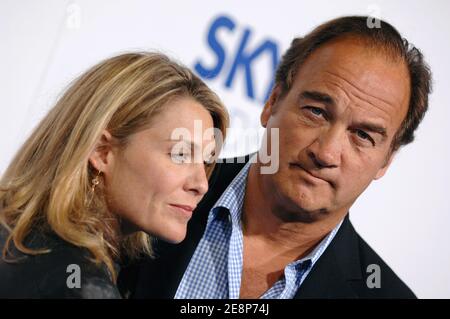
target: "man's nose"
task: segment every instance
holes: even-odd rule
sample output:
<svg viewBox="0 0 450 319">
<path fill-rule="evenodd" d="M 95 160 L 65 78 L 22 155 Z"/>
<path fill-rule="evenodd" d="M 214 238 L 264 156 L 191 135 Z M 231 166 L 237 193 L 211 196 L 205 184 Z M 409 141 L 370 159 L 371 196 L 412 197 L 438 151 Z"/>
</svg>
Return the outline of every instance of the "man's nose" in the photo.
<svg viewBox="0 0 450 319">
<path fill-rule="evenodd" d="M 341 162 L 342 152 L 345 135 L 343 133 L 339 128 L 330 128 L 326 130 L 320 132 L 315 141 L 310 146 L 308 150 L 308 155 L 313 162 L 317 168 L 335 168 L 340 166 Z"/>
</svg>

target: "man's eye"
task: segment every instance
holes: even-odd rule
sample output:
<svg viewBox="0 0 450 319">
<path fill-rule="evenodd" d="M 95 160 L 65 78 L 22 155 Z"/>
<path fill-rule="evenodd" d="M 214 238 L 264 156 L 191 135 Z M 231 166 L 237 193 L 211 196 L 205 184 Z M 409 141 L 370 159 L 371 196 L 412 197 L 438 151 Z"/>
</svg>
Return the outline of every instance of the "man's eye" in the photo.
<svg viewBox="0 0 450 319">
<path fill-rule="evenodd" d="M 363 139 L 369 139 L 370 137 L 367 133 L 361 130 L 357 130 L 356 132 L 359 137 Z"/>
<path fill-rule="evenodd" d="M 359 129 L 355 131 L 358 137 L 359 138 L 363 140 L 368 141 L 374 145 L 375 145 L 375 143 L 371 136 L 364 131 Z"/>
<path fill-rule="evenodd" d="M 307 106 L 308 107 L 304 107 L 308 110 L 314 115 L 317 116 L 321 116 L 325 117 L 325 113 L 322 109 L 317 107 Z"/>
</svg>

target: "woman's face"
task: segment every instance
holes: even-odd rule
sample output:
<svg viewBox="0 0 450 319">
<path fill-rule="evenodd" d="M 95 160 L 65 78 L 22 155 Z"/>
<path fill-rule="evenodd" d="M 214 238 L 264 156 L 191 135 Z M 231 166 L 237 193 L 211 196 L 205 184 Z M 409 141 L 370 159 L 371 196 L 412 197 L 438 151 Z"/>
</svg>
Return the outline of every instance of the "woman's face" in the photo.
<svg viewBox="0 0 450 319">
<path fill-rule="evenodd" d="M 122 229 L 127 233 L 138 230 L 170 242 L 177 243 L 185 239 L 187 224 L 193 213 L 192 212 L 208 189 L 208 180 L 205 172 L 204 153 L 206 149 L 214 148 L 214 139 L 211 135 L 205 136 L 204 131 L 213 129 L 213 121 L 209 112 L 199 103 L 189 97 L 181 97 L 171 101 L 163 107 L 161 112 L 154 116 L 151 120 L 150 127 L 129 136 L 128 141 L 124 147 L 113 147 L 106 158 L 110 160 L 103 172 L 108 208 L 122 219 Z M 182 138 L 175 138 L 171 135 L 181 129 L 184 134 Z"/>
</svg>

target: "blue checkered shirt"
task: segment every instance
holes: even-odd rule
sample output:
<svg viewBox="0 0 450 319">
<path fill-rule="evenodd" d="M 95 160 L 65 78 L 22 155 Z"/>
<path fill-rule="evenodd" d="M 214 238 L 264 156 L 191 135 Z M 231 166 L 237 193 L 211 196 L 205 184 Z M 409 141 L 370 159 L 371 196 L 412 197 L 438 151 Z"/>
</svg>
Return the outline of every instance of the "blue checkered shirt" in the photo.
<svg viewBox="0 0 450 319">
<path fill-rule="evenodd" d="M 234 179 L 210 211 L 208 218 L 205 232 L 196 249 L 185 272 L 175 295 L 175 299 L 239 299 L 241 280 L 243 264 L 243 235 L 241 221 L 241 213 L 246 187 L 246 181 L 251 161 L 248 162 Z M 343 221 L 341 221 L 314 249 L 310 254 L 303 258 L 287 265 L 284 270 L 284 276 L 280 279 L 259 298 L 264 299 L 292 299 L 315 263 L 333 239 Z"/>
</svg>

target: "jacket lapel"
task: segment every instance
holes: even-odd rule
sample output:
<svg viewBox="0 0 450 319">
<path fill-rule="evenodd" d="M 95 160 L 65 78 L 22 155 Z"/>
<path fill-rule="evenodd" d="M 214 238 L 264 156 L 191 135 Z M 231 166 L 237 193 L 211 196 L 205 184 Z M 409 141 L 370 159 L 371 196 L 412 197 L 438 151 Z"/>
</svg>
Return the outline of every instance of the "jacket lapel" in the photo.
<svg viewBox="0 0 450 319">
<path fill-rule="evenodd" d="M 360 264 L 359 252 L 358 236 L 351 223 L 347 214 L 336 236 L 316 263 L 298 291 L 295 298 L 357 298 L 358 296 L 352 287 L 353 283 L 363 280 Z"/>
</svg>

